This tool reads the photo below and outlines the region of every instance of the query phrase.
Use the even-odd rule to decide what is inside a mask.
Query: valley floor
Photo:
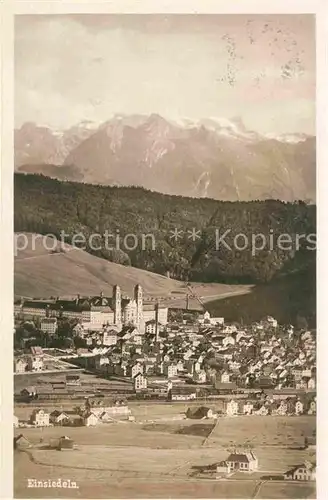
[[[307,482],[267,481],[268,474],[282,473],[293,466],[313,458],[314,452],[302,449],[303,437],[315,429],[315,418],[310,416],[298,417],[224,417],[214,421],[184,420],[174,421],[170,411],[165,421],[165,409],[159,424],[158,417],[158,407],[154,408],[153,424],[144,421],[144,411],[138,412],[136,406],[136,422],[99,425],[93,428],[70,428],[16,429],[16,435],[21,431],[33,446],[23,451],[14,451],[14,476],[15,498],[211,498],[315,498],[315,484]],[[215,463],[225,458],[233,446],[242,446],[246,441],[251,442],[259,461],[259,471],[253,474],[239,474],[222,481],[215,479],[215,475],[203,476],[197,474],[197,468]],[[79,488],[74,489],[56,488],[27,488],[28,478],[39,480],[74,480]],[[63,451],[45,449],[52,437],[59,437],[65,434],[72,438],[76,445],[76,449]],[[147,418],[152,418],[152,409],[148,406]]]

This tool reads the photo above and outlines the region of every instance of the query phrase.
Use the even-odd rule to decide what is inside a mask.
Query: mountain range
[[[96,124],[85,121],[62,132],[27,122],[15,131],[15,168],[17,172],[37,173],[58,179],[95,184],[123,186],[141,186],[147,189],[168,194],[197,197],[207,197],[227,201],[277,199],[285,201],[305,200],[315,202],[316,138],[305,134],[262,135],[247,128],[239,117],[231,119],[218,118],[168,120],[157,114],[151,115],[116,115],[104,123]]]

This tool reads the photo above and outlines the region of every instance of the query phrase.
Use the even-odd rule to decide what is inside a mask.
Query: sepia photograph
[[[316,291],[317,242],[316,171],[316,16],[312,14],[216,13],[34,13],[14,15],[14,181],[13,418],[14,498],[109,498],[316,499],[317,336]]]

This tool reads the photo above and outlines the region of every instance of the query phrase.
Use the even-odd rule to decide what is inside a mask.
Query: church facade
[[[134,289],[134,294],[132,298],[123,296],[118,285],[114,285],[112,297],[106,297],[101,292],[99,296],[87,297],[80,297],[79,294],[75,300],[62,300],[59,298],[46,301],[29,300],[23,301],[17,301],[14,306],[14,312],[16,317],[21,317],[25,319],[33,319],[45,317],[58,317],[76,319],[83,323],[88,323],[96,328],[100,328],[105,325],[114,325],[118,330],[125,326],[132,325],[139,329],[139,333],[145,333],[145,323],[151,320],[157,321],[162,325],[167,325],[168,315],[168,308],[150,303],[145,303],[143,299],[143,291],[141,285],[137,284]]]

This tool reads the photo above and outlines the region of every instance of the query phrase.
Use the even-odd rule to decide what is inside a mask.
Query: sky
[[[25,122],[34,122],[61,131],[82,121],[103,122],[115,114],[146,114],[157,113],[169,119],[222,117],[226,118],[241,117],[247,128],[262,133],[300,133],[315,134],[315,20],[313,15],[185,15],[84,14],[80,15],[18,15],[15,20],[15,126],[19,127]]]

